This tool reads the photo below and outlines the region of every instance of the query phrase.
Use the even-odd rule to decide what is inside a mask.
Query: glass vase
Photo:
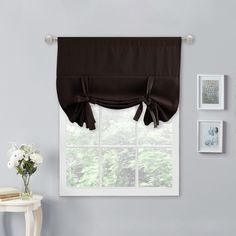
[[[32,193],[30,185],[30,175],[28,174],[24,175],[22,175],[22,182],[21,195],[21,199],[24,200],[28,200],[32,198]]]

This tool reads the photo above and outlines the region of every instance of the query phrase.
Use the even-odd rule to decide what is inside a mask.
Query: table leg
[[[42,208],[40,207],[34,211],[34,236],[40,236],[41,229],[42,225]]]
[[[34,219],[32,210],[29,210],[29,209],[25,212],[25,216],[26,232],[26,236],[33,236],[34,224]]]

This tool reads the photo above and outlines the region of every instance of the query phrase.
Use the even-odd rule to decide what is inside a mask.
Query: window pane
[[[139,148],[138,155],[139,177],[139,186],[142,187],[172,187],[172,157],[173,153],[172,150],[161,149],[155,148]]]
[[[99,185],[99,160],[98,149],[94,148],[67,148],[66,151],[66,175],[67,186],[70,187],[98,187]]]
[[[102,186],[107,187],[124,187],[135,186],[135,149],[133,148],[103,148],[102,151],[102,157],[103,161],[102,168]]]
[[[66,118],[66,142],[66,146],[86,145],[93,145],[98,144],[99,140],[98,135],[99,114],[98,116],[99,111],[98,106],[94,106],[94,104],[92,107],[94,116],[96,121],[96,129],[94,130],[90,130],[84,127],[77,126],[79,125],[75,123],[71,123],[67,117]]]
[[[110,109],[102,108],[101,129],[101,144],[106,145],[120,145],[135,144],[135,121],[131,118],[133,117],[135,113],[135,109],[133,108],[126,109],[120,110],[112,110]]]
[[[143,122],[140,121],[138,124],[138,144],[141,145],[173,145],[173,126],[172,121],[167,122],[160,122],[160,125],[156,128],[153,127],[153,123],[152,122],[149,126],[145,126]]]

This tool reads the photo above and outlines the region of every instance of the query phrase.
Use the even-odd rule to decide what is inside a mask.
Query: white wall
[[[9,147],[8,141],[15,141],[19,143],[37,143],[46,160],[32,181],[34,192],[42,193],[45,197],[43,205],[44,215],[43,236],[141,236],[145,235],[152,236],[210,236],[234,236],[236,232],[236,144],[236,129],[235,125],[236,109],[235,100],[236,56],[235,30],[236,14],[236,2],[232,0],[222,1],[218,0],[144,0],[34,0],[0,0],[0,106],[1,112],[0,121],[0,185],[20,185],[17,175],[6,168],[7,157],[6,153]],[[180,110],[180,179],[181,197],[59,197],[58,120],[58,104],[55,85],[56,57],[57,50],[56,45],[49,46],[44,43],[44,36],[49,33],[59,36],[177,36],[192,33],[197,37],[193,45],[183,45],[182,52],[181,99]],[[228,75],[227,82],[227,107],[226,111],[204,112],[196,112],[196,73],[216,73]],[[225,154],[219,155],[204,155],[196,153],[196,119],[222,119],[226,121]],[[19,214],[0,214],[0,236],[24,235],[24,217]]]

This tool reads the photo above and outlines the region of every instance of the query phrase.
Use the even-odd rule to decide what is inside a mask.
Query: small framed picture
[[[198,139],[197,148],[198,152],[205,153],[222,153],[223,151],[223,121],[221,120],[198,120],[197,123],[197,131]]]
[[[208,75],[198,74],[197,77],[197,108],[200,110],[224,110],[224,75]]]

